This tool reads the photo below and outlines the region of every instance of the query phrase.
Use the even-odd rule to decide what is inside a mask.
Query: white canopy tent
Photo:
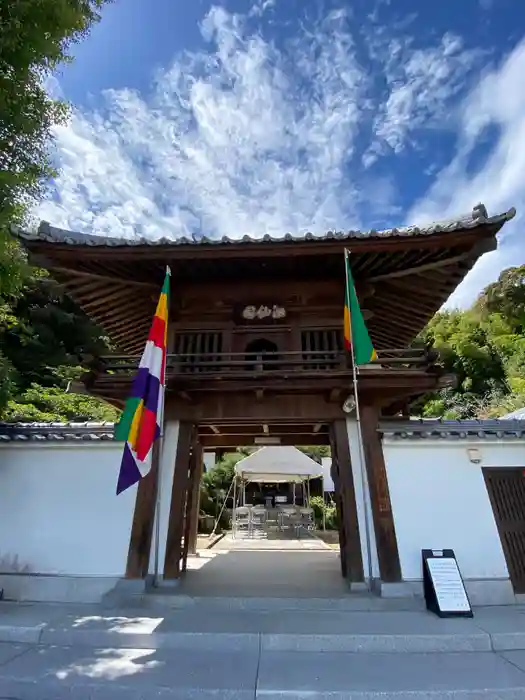
[[[234,504],[233,518],[236,519],[237,503],[237,496],[241,495],[241,505],[245,506],[246,484],[250,482],[275,484],[282,483],[293,483],[293,504],[295,508],[296,496],[296,485],[300,483],[303,494],[303,505],[307,502],[309,507],[310,495],[310,479],[323,478],[324,471],[322,466],[293,446],[265,446],[236,463],[233,484],[234,492],[233,496]],[[236,486],[239,479],[240,486],[239,493]]]
[[[235,466],[235,474],[246,482],[271,483],[302,483],[315,478],[323,477],[323,469],[321,465],[293,446],[265,446],[240,461]]]

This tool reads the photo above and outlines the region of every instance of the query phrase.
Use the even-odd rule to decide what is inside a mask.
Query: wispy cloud
[[[511,225],[503,230],[499,249],[483,258],[450,300],[451,305],[467,303],[488,279],[493,279],[502,268],[523,262],[523,239],[511,234],[524,224],[523,212],[525,205],[525,93],[521,87],[525,70],[525,40],[523,40],[499,66],[488,72],[462,103],[456,153],[448,165],[437,174],[431,187],[423,199],[415,204],[407,216],[415,220],[430,220],[438,216],[448,216],[460,211],[467,211],[474,201],[482,200],[493,213],[515,206],[519,214]],[[484,140],[489,131],[497,134],[491,146],[487,147]]]
[[[57,155],[61,170],[53,196],[39,207],[36,215],[62,227],[117,236],[256,236],[376,225],[378,220],[404,216],[397,198],[402,176],[396,161],[408,151],[419,149],[423,136],[459,131],[457,153],[446,168],[438,172],[432,159],[424,169],[435,181],[424,198],[404,214],[406,222],[415,223],[468,211],[482,199],[492,211],[524,200],[520,185],[525,175],[525,97],[519,88],[525,69],[525,43],[516,49],[503,65],[483,75],[483,53],[465,47],[460,38],[448,32],[423,47],[406,33],[409,22],[393,36],[390,28],[377,25],[375,14],[368,29],[356,25],[347,11],[332,12],[311,25],[298,21],[298,34],[288,37],[283,48],[252,29],[257,17],[275,10],[275,0],[259,0],[245,17],[214,6],[202,21],[203,49],[176,55],[171,66],[157,74],[148,96],[129,90],[108,91],[99,97],[97,111],[75,111],[68,126],[56,129]],[[475,172],[471,172],[471,156],[491,124],[500,129],[496,145]]]
[[[411,41],[393,39],[384,47],[374,47],[381,52],[385,51],[385,77],[388,88],[386,99],[379,107],[378,114],[374,121],[375,139],[363,157],[365,165],[370,165],[388,147],[398,154],[408,145],[414,145],[411,141],[415,133],[423,127],[428,128],[441,128],[452,99],[465,88],[465,80],[479,60],[482,52],[464,49],[462,39],[447,32],[436,46],[431,46],[425,49],[413,49]]]

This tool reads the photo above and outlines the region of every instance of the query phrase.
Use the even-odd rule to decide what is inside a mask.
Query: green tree
[[[21,295],[30,272],[25,254],[20,245],[10,237],[10,227],[14,225],[28,225],[30,208],[43,196],[46,185],[55,172],[52,162],[53,127],[67,120],[68,108],[64,102],[53,99],[46,90],[45,81],[59,65],[71,60],[69,52],[71,45],[83,38],[93,24],[100,19],[99,10],[107,0],[2,0],[0,7],[0,328],[9,330],[16,321],[10,305]],[[3,347],[0,351],[0,411],[16,389],[17,373]]]
[[[46,184],[54,173],[50,151],[53,126],[67,120],[67,106],[61,101],[53,99],[46,90],[45,81],[59,65],[72,60],[68,49],[86,35],[93,23],[100,19],[99,11],[105,0],[3,0],[0,4],[0,229],[6,231],[10,225],[26,223],[29,209],[43,195]]]
[[[67,393],[62,387],[45,387],[33,383],[14,400],[8,401],[4,416],[5,420],[13,422],[57,422],[80,421],[106,421],[113,422],[118,420],[119,413],[117,409],[95,397],[81,394]]]
[[[17,386],[22,390],[35,383],[47,386],[66,385],[73,377],[56,372],[59,366],[74,367],[80,365],[83,356],[100,354],[108,351],[107,340],[103,334],[63,291],[58,284],[42,271],[35,271],[23,294],[12,306],[13,322],[0,329],[0,339],[4,353],[11,363],[16,373]]]
[[[476,301],[476,306],[486,319],[492,314],[499,314],[509,326],[512,331],[519,334],[525,334],[525,265],[518,267],[512,267],[503,271],[496,282],[487,286]]]
[[[525,405],[525,266],[503,270],[497,282],[488,286],[469,310],[440,312],[434,317],[422,334],[422,339],[431,343],[439,352],[444,369],[457,377],[457,385],[418,400],[413,406],[413,412],[427,417],[436,416],[450,418],[498,417]]]
[[[0,376],[0,416],[5,420],[65,421],[70,420],[114,420],[119,412],[106,403],[94,397],[72,394],[66,391],[71,381],[78,381],[82,373],[81,364],[83,356],[100,354],[108,351],[107,340],[101,331],[79,310],[71,299],[65,295],[57,283],[43,271],[35,270],[20,298],[9,307],[4,305],[4,312],[0,318],[0,344],[3,354],[3,360],[0,364],[4,374]]]

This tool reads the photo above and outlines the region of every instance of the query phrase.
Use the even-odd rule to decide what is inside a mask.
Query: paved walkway
[[[191,609],[171,610],[149,609],[146,601],[137,610],[109,610],[102,607],[0,604],[0,697],[20,700],[103,699],[173,698],[177,700],[254,700],[363,700],[397,698],[445,700],[492,698],[502,700],[523,700],[525,696],[525,608],[478,608],[473,619],[442,620],[424,611],[349,612],[249,611],[234,614],[206,601],[197,601]]]
[[[188,562],[188,572],[180,590],[187,595],[198,596],[260,597],[267,596],[298,598],[331,598],[349,594],[348,588],[341,574],[339,553],[318,538],[307,533],[302,538],[286,537],[281,534],[267,539],[235,539],[229,534],[209,550],[201,550],[198,557],[189,557]]]

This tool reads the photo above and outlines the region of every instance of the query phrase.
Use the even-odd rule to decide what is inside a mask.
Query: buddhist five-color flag
[[[120,420],[115,429],[115,439],[125,443],[117,486],[117,495],[138,482],[148,473],[151,467],[151,454],[155,440],[160,437],[163,419],[167,347],[170,271],[168,267],[164,282],[147,341],[132,388],[131,394],[126,403]]]
[[[377,358],[376,352],[370,338],[358,300],[352,275],[350,265],[348,251],[345,250],[346,290],[345,297],[344,320],[344,341],[345,349],[350,352],[353,348],[353,359],[356,366],[366,364]]]

